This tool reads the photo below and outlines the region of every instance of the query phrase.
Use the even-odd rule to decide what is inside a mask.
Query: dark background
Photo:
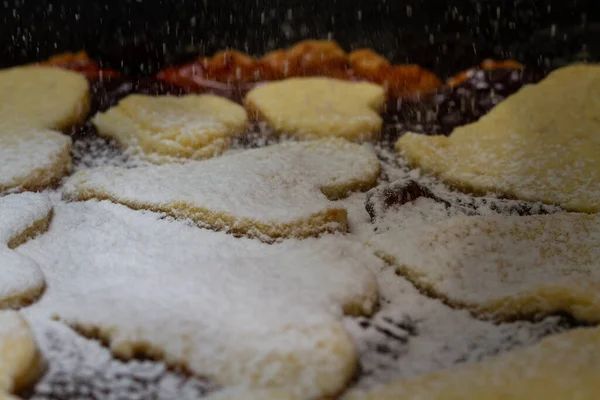
[[[362,1],[340,0],[196,0],[144,0],[100,2],[89,0],[74,1],[28,0],[0,0],[0,67],[44,59],[59,52],[85,49],[107,67],[123,68],[130,73],[152,73],[165,64],[185,61],[198,54],[208,55],[225,48],[235,48],[257,55],[278,47],[286,46],[305,38],[334,38],[345,48],[370,47],[396,62],[416,62],[446,77],[487,57],[510,58],[548,69],[576,60],[598,61],[600,57],[600,0],[461,0],[457,1],[409,0],[378,0]]]

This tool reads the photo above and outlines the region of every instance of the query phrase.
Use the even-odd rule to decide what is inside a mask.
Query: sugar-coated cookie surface
[[[24,311],[28,317],[37,318],[55,315],[84,333],[106,340],[115,354],[128,358],[141,354],[160,357],[170,364],[182,365],[192,372],[209,378],[224,386],[292,389],[300,398],[315,398],[340,392],[355,372],[357,357],[352,341],[340,320],[344,314],[369,315],[374,311],[378,295],[377,284],[369,268],[381,262],[360,244],[337,236],[322,237],[318,239],[290,240],[272,245],[199,228],[184,222],[165,219],[153,213],[137,211],[107,202],[57,204],[52,225],[47,233],[18,248],[19,253],[40,262],[48,282],[48,289],[42,299]]]
[[[89,84],[85,78],[79,73],[58,68],[35,66],[26,66],[0,70],[0,121],[6,122],[8,119],[11,123],[10,130],[18,128],[64,130],[81,121],[86,117],[90,106]]]
[[[66,129],[82,121],[89,111],[90,103],[88,82],[81,74],[57,68],[31,66],[0,70],[0,158],[2,162],[0,166],[0,193],[28,190],[36,191],[57,184],[59,180],[71,172],[71,139],[57,131]]]
[[[48,228],[52,214],[52,206],[47,196],[39,194],[25,193],[8,195],[0,198],[0,308],[17,308],[28,304],[37,299],[42,293],[45,287],[44,277],[37,263],[27,257],[16,253],[14,249],[32,237],[44,231]]]
[[[400,272],[418,287],[457,306],[466,307],[478,314],[499,319],[550,315],[566,312],[580,321],[600,322],[600,215],[565,213],[552,215],[479,217],[456,217],[401,233],[393,231],[377,236],[373,243],[383,256],[397,266]]]
[[[0,311],[0,399],[17,399],[9,394],[25,390],[34,383],[40,376],[44,370],[45,364],[42,356],[37,346],[33,333],[30,329],[28,324],[19,313],[12,311]]]
[[[71,171],[71,138],[59,132],[50,130],[29,130],[15,131],[0,131],[0,184],[0,193],[7,192],[16,192],[28,190],[35,191],[41,190],[47,187],[56,185],[61,179]]]
[[[467,399],[490,400],[511,400],[534,399],[557,400],[572,399],[595,400],[600,392],[600,382],[597,378],[600,374],[600,328],[589,328],[574,330],[544,339],[536,345],[500,355],[490,360],[453,369],[397,381],[369,391],[352,391],[342,398],[346,400],[460,400]]]
[[[538,84],[525,87],[499,104],[477,122],[455,129],[449,137],[437,136],[427,136],[410,133],[400,138],[397,143],[397,148],[410,163],[456,187],[477,193],[494,192],[521,199],[559,205],[567,210],[581,212],[600,212],[600,122],[598,115],[600,108],[600,65],[573,65],[556,70]]]
[[[209,94],[199,95],[191,94],[180,97],[168,96],[151,96],[134,94],[124,98],[115,106],[102,113],[97,114],[92,120],[100,135],[117,140],[122,145],[135,152],[141,152],[144,157],[150,161],[159,162],[169,161],[170,158],[199,159],[207,158],[220,154],[230,146],[231,139],[245,130],[247,123],[247,117],[245,109],[239,105],[225,98]]]
[[[257,237],[267,240],[283,237],[306,237],[329,231],[345,231],[347,227],[347,214],[344,208],[331,201],[347,196],[349,192],[369,189],[376,183],[380,172],[379,162],[373,151],[366,147],[340,139],[324,139],[319,141],[291,142],[241,152],[204,161],[127,169],[111,167],[78,172],[64,185],[63,198],[70,200],[107,199],[135,208],[165,212],[177,218],[189,218],[201,226]]]
[[[379,135],[383,123],[379,113],[384,106],[386,96],[383,87],[369,82],[352,82],[330,78],[312,77],[310,78],[293,78],[264,84],[250,91],[245,98],[246,107],[269,125],[275,131],[301,139],[312,139],[326,137],[340,137],[353,141],[371,140]]]

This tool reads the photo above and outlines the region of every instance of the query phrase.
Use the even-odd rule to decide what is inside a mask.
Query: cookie
[[[106,199],[123,204],[135,209],[145,209],[166,213],[176,218],[191,219],[200,226],[268,240],[287,237],[308,237],[331,231],[346,231],[348,226],[346,209],[330,200],[346,197],[350,192],[368,189],[376,183],[381,168],[375,154],[366,147],[339,139],[324,139],[319,141],[291,142],[258,149],[249,150],[209,160],[184,164],[172,164],[131,169],[109,167],[78,172],[65,184],[62,197],[73,202],[94,199]]]
[[[82,121],[88,115],[90,104],[89,82],[79,73],[58,68],[37,66],[26,66],[0,70],[0,122],[0,129],[7,121],[11,121],[7,128],[8,132],[21,129],[44,130],[65,130]]]
[[[592,400],[596,398],[600,390],[600,382],[596,379],[600,372],[600,328],[578,329],[547,338],[535,345],[498,356],[483,362],[397,381],[370,390],[353,390],[341,399],[345,400],[429,400],[471,399],[500,400],[540,399],[551,400],[578,399]]]
[[[41,295],[45,287],[44,277],[37,264],[27,257],[17,254],[14,249],[32,237],[47,230],[52,214],[52,206],[47,196],[30,193],[8,195],[0,199],[0,308],[18,308],[29,304]]]
[[[449,137],[437,136],[427,136],[409,133],[399,139],[395,147],[413,165],[425,172],[435,175],[452,186],[477,194],[495,192],[505,196],[557,205],[569,211],[584,212],[600,212],[600,137],[597,133],[600,129],[600,122],[597,117],[600,101],[600,65],[573,65],[556,70],[538,84],[526,86],[499,104],[477,122],[455,129]]]
[[[352,141],[367,141],[379,137],[383,121],[379,114],[382,110],[386,101],[385,90],[381,86],[366,82],[356,82],[320,77],[293,78],[261,85],[251,90],[245,98],[245,104],[250,113],[265,121],[274,131],[300,139],[311,139],[329,137],[340,137]]]
[[[0,70],[0,157],[3,161],[0,167],[0,193],[15,192],[26,190],[37,191],[56,184],[71,171],[71,139],[56,130],[65,130],[79,122],[87,115],[90,105],[88,81],[78,73],[55,68],[33,66]]]
[[[92,120],[100,135],[115,140],[123,146],[141,154],[150,161],[163,162],[173,158],[178,159],[204,159],[220,154],[230,146],[232,137],[240,134],[245,130],[247,123],[247,116],[244,108],[233,102],[221,97],[207,94],[201,95],[190,94],[179,97],[171,96],[153,96],[132,94],[119,101],[117,105],[104,112],[98,113]]]
[[[37,346],[34,336],[27,323],[20,314],[14,311],[0,311],[0,399],[16,399],[9,393],[16,393],[28,388],[39,378],[45,369],[45,363]]]
[[[128,358],[143,355],[158,358],[209,379],[224,387],[276,389],[290,389],[301,398],[318,398],[340,392],[356,372],[357,356],[353,343],[341,320],[342,315],[371,315],[377,302],[377,282],[368,267],[379,268],[381,262],[359,243],[334,235],[316,239],[290,240],[272,244],[197,228],[183,221],[165,219],[154,213],[136,211],[104,201],[56,205],[52,230],[19,248],[19,253],[43,264],[48,288],[42,299],[24,311],[32,318],[44,318],[54,315],[86,335],[101,338],[117,356]]]
[[[404,232],[392,231],[377,236],[372,243],[383,257],[398,266],[399,271],[419,288],[428,293],[441,298],[451,305],[467,308],[481,317],[502,320],[529,317],[537,318],[558,313],[568,313],[581,322],[600,322],[600,215],[565,213],[563,214],[524,216],[456,217]]]
[[[4,132],[0,130],[0,172],[0,193],[27,191],[38,191],[48,187],[55,186],[62,178],[71,172],[71,138],[59,132],[48,130],[31,130]]]

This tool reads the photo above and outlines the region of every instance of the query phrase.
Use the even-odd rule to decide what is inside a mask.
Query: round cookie
[[[101,136],[114,139],[123,146],[129,148],[134,152],[140,152],[143,157],[153,162],[173,161],[177,159],[204,159],[220,154],[230,146],[231,139],[245,130],[247,123],[247,116],[244,108],[229,100],[218,96],[206,94],[201,95],[191,94],[179,97],[169,96],[152,96],[133,94],[122,99],[117,105],[94,117],[93,122]]]
[[[13,249],[25,242],[30,238],[48,229],[52,215],[52,206],[47,196],[33,193],[24,193],[8,195],[0,198],[0,308],[17,308],[31,303],[41,295],[45,287],[44,277],[38,265],[29,258],[16,253]]]
[[[205,161],[182,164],[170,164],[129,169],[110,167],[78,172],[66,183],[62,197],[69,200],[107,199],[135,208],[163,212],[180,219],[189,218],[200,226],[258,238],[267,241],[279,238],[315,236],[323,232],[346,231],[348,226],[346,209],[331,201],[347,196],[349,192],[370,189],[376,182],[380,173],[380,164],[374,152],[366,147],[340,139],[324,139],[316,141],[291,142],[258,149],[249,150]]]
[[[591,400],[596,399],[600,389],[600,382],[597,378],[600,373],[600,328],[575,330],[549,337],[532,346],[507,353],[479,363],[467,365],[452,369],[392,382],[370,390],[352,390],[341,400],[460,400],[467,399],[490,400],[512,400],[533,399],[556,400],[572,399]]]
[[[432,295],[443,299],[451,305],[466,308],[483,317],[501,320],[529,317],[537,318],[559,313],[568,313],[578,320],[596,323],[600,321],[600,215],[565,213],[561,214],[527,216],[455,217],[408,231],[391,230],[375,237],[373,244],[382,257],[398,266],[398,270],[419,288]]]
[[[317,77],[309,78],[292,78],[263,84],[253,89],[246,95],[245,104],[248,110],[266,123],[276,132],[292,136],[298,139],[312,139],[328,137],[338,137],[357,142],[371,140],[379,136],[383,122],[379,114],[384,106],[386,98],[384,87],[366,82],[353,82],[331,78]]]
[[[499,104],[477,122],[455,129],[449,137],[424,135],[409,133],[399,139],[395,147],[413,165],[428,173],[434,174],[452,186],[479,194],[493,192],[520,199],[558,205],[569,211],[586,212],[600,212],[600,121],[597,116],[600,105],[600,65],[573,65],[556,70],[538,84],[525,87]]]
[[[90,105],[88,81],[78,73],[57,68],[36,66],[30,66],[0,70],[0,158],[3,162],[0,166],[0,193],[21,191],[25,190],[38,191],[55,184],[71,171],[71,139],[57,131],[66,129],[79,122],[87,115]]]
[[[22,391],[32,385],[41,375],[45,368],[45,363],[35,341],[34,336],[27,323],[20,314],[14,311],[0,311],[0,399],[17,399],[9,394]]]
[[[90,104],[89,82],[79,73],[58,68],[37,66],[26,66],[0,70],[0,122],[0,133],[23,129],[42,130],[64,130],[81,121],[88,115]]]
[[[71,169],[71,138],[59,132],[50,130],[19,130],[7,132],[0,131],[0,173],[0,192],[38,191],[57,184],[61,178],[70,173]]]

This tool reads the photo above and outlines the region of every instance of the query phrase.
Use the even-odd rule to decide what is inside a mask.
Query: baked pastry
[[[108,343],[113,353],[127,359],[140,355],[159,357],[171,365],[177,365],[224,386],[292,389],[300,398],[316,398],[340,392],[356,372],[357,356],[354,344],[341,321],[342,315],[369,315],[374,312],[377,300],[377,282],[368,267],[378,264],[376,257],[356,242],[337,236],[301,240],[290,240],[271,245],[218,232],[200,229],[185,222],[173,222],[153,213],[144,213],[107,202],[66,203],[56,207],[51,231],[20,248],[20,253],[43,265],[48,284],[46,295],[26,311],[31,318],[42,318],[56,315],[88,336],[99,338]]]
[[[0,119],[3,123],[2,131],[20,128],[47,130],[65,130],[75,124],[80,122],[88,115],[90,99],[88,82],[82,75],[62,69],[42,66],[26,66],[0,70]]]
[[[28,324],[19,313],[12,311],[0,311],[0,399],[7,400],[18,400],[10,394],[17,393],[30,388],[45,370],[45,362],[39,350],[33,334]]]
[[[550,337],[531,347],[504,354],[484,362],[459,367],[454,370],[444,371],[394,382],[371,391],[361,391],[351,392],[342,399],[347,400],[422,400],[463,399],[467,398],[512,400],[538,398],[551,400],[576,399],[593,399],[600,389],[600,385],[595,378],[599,374],[600,344],[600,331],[597,327],[589,329],[580,329]]]
[[[114,139],[133,153],[140,153],[146,159],[156,162],[181,159],[204,159],[219,155],[230,146],[233,137],[237,136],[245,130],[248,121],[245,110],[237,104],[221,97],[206,94],[202,95],[191,94],[179,97],[165,96],[130,95],[121,100],[116,106],[95,115],[92,120],[100,135],[105,137]]]
[[[382,57],[373,52],[361,50],[347,54],[335,41],[321,40],[304,40],[289,48],[272,51],[257,59],[237,51],[230,50],[216,53],[213,57],[201,57],[195,62],[181,66],[167,68],[158,74],[158,78],[183,87],[198,90],[208,90],[219,88],[215,83],[222,83],[239,87],[244,92],[251,89],[257,83],[296,77],[328,77],[340,79],[361,80],[371,81],[381,85],[388,89],[390,97],[396,98],[413,97],[430,93],[441,86],[441,81],[436,75],[419,66],[413,65],[392,65]]]
[[[413,257],[423,241],[423,229],[433,226],[444,232],[471,228],[470,221],[507,228],[506,246],[525,251],[544,247],[536,232],[529,249],[511,245],[529,226],[550,226],[545,233],[560,232],[573,221],[589,229],[588,216],[567,214],[557,207],[490,196],[480,198],[454,192],[427,176],[421,176],[384,148],[407,130],[445,134],[461,124],[472,123],[529,80],[528,69],[512,62],[486,63],[461,75],[463,81],[443,81],[419,66],[395,65],[365,48],[347,53],[332,41],[308,41],[255,58],[230,49],[185,65],[168,68],[156,77],[113,76],[83,53],[65,54],[48,61],[48,65],[78,71],[91,82],[92,112],[119,109],[118,102],[132,94],[168,96],[168,106],[154,111],[165,116],[180,115],[178,95],[210,92],[242,104],[244,95],[258,87],[298,80],[319,80],[378,86],[390,101],[380,111],[382,134],[368,137],[372,144],[359,145],[337,138],[275,144],[283,138],[261,131],[263,124],[250,123],[224,155],[201,161],[165,157],[160,160],[187,162],[151,167],[103,139],[89,120],[75,129],[73,155],[77,174],[56,192],[51,192],[56,213],[49,231],[9,252],[37,264],[42,271],[47,285],[44,297],[21,311],[31,323],[51,367],[34,391],[34,397],[49,398],[239,398],[278,399],[339,398],[345,395],[387,393],[388,384],[413,387],[411,376],[430,373],[521,346],[532,346],[543,336],[571,328],[578,322],[553,317],[538,321],[504,321],[524,317],[509,306],[494,311],[496,320],[475,319],[470,313],[477,305],[439,302],[440,293],[425,295],[410,283],[393,263],[387,264],[372,253],[377,248],[388,262]],[[379,183],[402,178],[414,183],[398,194],[384,183],[368,194],[361,193]],[[569,261],[571,277],[591,268],[577,251]],[[596,314],[575,301],[567,312],[583,320]],[[565,243],[587,249],[582,228]],[[553,309],[529,301],[531,311],[541,317]],[[471,289],[474,295],[499,294],[503,291],[482,292],[486,284]],[[481,248],[502,242],[491,233]],[[98,344],[83,338],[99,338],[121,362]],[[429,259],[444,250],[444,243],[435,243]],[[136,356],[150,357],[168,365],[146,361],[129,361]],[[453,290],[454,300],[469,298],[463,291]],[[565,368],[551,376],[581,372]],[[573,297],[579,302],[581,287],[572,288]],[[565,215],[525,216],[538,213],[561,213]],[[584,392],[594,385],[583,379]],[[420,392],[428,394],[428,377]],[[439,264],[422,270],[443,270]],[[228,230],[220,233],[197,226]],[[189,375],[175,373],[181,366]]]
[[[0,308],[19,308],[35,301],[43,293],[45,286],[45,282],[43,274],[38,265],[30,259],[15,252],[15,248],[38,234],[47,230],[52,216],[52,206],[48,198],[44,195],[29,193],[5,195],[0,199]]]
[[[89,109],[89,90],[87,80],[78,73],[55,68],[36,66],[30,66],[0,70],[0,157],[3,161],[0,171],[0,194],[9,191],[40,190],[54,185],[71,170],[71,139],[56,130],[64,130],[81,121],[86,117]]]
[[[85,51],[80,51],[73,53],[64,53],[56,55],[37,64],[43,66],[58,67],[79,72],[91,81],[108,79],[113,78],[120,77],[121,73],[117,71],[108,69],[102,68],[95,61],[91,59]]]
[[[596,115],[600,104],[600,65],[573,65],[556,70],[538,84],[526,87],[500,104],[477,122],[454,130],[450,137],[438,136],[428,137],[410,132],[398,140],[396,147],[409,162],[423,171],[437,176],[452,186],[478,194],[492,192],[525,200],[558,205],[567,210],[579,212],[600,212],[600,137],[597,133],[600,128]]]
[[[550,215],[520,216],[471,216],[455,217],[408,231],[403,235],[395,231],[377,236],[373,243],[382,256],[397,266],[399,271],[424,292],[442,299],[454,307],[464,307],[481,317],[499,320],[513,320],[517,318],[538,318],[562,312],[571,315],[578,320],[593,323],[600,321],[600,300],[598,293],[600,262],[600,216],[573,213]]]
[[[395,99],[408,98],[429,95],[441,87],[441,80],[434,74],[417,65],[410,64],[402,65],[392,65],[388,60],[369,49],[358,49],[349,54],[349,61],[357,77],[375,82],[383,86],[386,90],[390,98]]]
[[[382,111],[385,103],[385,91],[380,86],[364,82],[350,82],[328,78],[292,78],[264,84],[251,90],[245,97],[245,104],[249,111],[260,119],[266,121],[269,126],[277,132],[299,139],[311,139],[329,137],[338,137],[357,142],[372,140],[379,135],[383,122],[378,113]]]
[[[366,190],[375,185],[380,173],[380,165],[374,153],[365,147],[339,139],[324,139],[300,143],[287,143],[242,152],[210,160],[182,165],[175,164],[127,169],[113,167],[82,171],[76,174],[66,183],[62,198],[70,200],[108,199],[134,208],[164,212],[178,219],[189,218],[200,226],[263,239],[269,241],[277,238],[314,236],[323,232],[346,231],[348,226],[346,210],[331,201],[347,196],[352,191]]]

